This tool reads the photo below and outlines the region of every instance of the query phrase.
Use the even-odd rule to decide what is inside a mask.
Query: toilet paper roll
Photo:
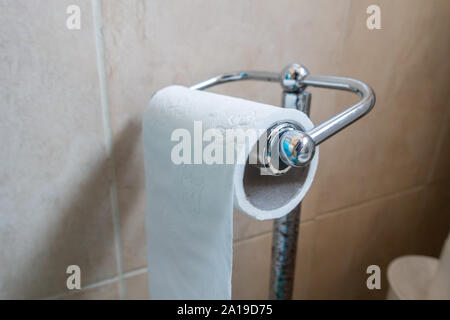
[[[179,86],[171,86],[158,91],[152,98],[145,113],[143,123],[143,134],[147,195],[147,217],[146,221],[148,269],[150,293],[151,299],[231,299],[232,246],[233,238],[233,206],[248,215],[260,220],[278,218],[288,213],[298,205],[311,185],[318,164],[318,149],[308,167],[290,170],[284,176],[273,176],[261,175],[260,169],[246,163],[250,153],[266,130],[275,123],[285,121],[294,122],[305,130],[311,129],[313,125],[307,116],[301,112],[211,93],[192,90]],[[245,132],[245,140],[234,139],[235,145],[228,138]]]

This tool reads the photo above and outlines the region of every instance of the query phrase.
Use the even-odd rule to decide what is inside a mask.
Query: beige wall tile
[[[118,286],[118,282],[109,283],[91,288],[85,289],[57,298],[60,300],[115,300],[119,299]]]
[[[450,231],[450,180],[446,180],[444,181],[440,181],[426,187],[422,195],[420,210],[421,212],[421,221],[419,229],[414,238],[414,243],[415,253],[439,257],[444,242]]]
[[[149,295],[148,278],[147,273],[143,273],[145,274],[141,274],[127,278],[126,279],[126,283],[127,297],[128,299],[137,300],[147,300],[149,299]]]
[[[416,190],[365,204],[320,217],[315,222],[315,242],[306,295],[303,296],[310,299],[375,299],[384,298],[387,287],[386,274],[386,267],[390,261],[398,256],[414,252],[413,240],[421,220],[419,212],[420,194],[423,189]],[[368,290],[366,286],[367,275],[366,268],[373,264],[380,265],[382,276],[382,290]]]
[[[296,260],[294,281],[293,294],[293,299],[307,299],[309,295],[309,288],[308,288],[312,265],[312,259],[314,252],[314,243],[316,231],[316,223],[312,221],[310,222],[301,223],[299,231],[299,236],[298,240]]]
[[[301,209],[301,217],[299,221],[304,222],[312,220],[315,216],[317,211],[318,201],[318,196],[321,194],[319,189],[320,185],[316,182],[319,178],[320,174],[320,168],[316,172],[315,180],[312,184],[310,189],[306,195],[302,202]],[[321,161],[319,158],[319,167]]]
[[[233,215],[234,221],[233,229],[234,240],[237,241],[257,235],[271,231],[273,227],[273,220],[268,220],[260,221],[250,217],[243,213],[237,210],[234,210],[234,217]]]
[[[139,268],[146,267],[147,263],[146,246],[147,242],[145,225],[146,219],[145,208],[146,210],[145,192],[136,188],[120,188],[118,191],[120,219],[120,225],[122,230],[128,230],[131,232],[122,232],[121,235],[123,266],[124,272],[132,271]]]
[[[344,41],[345,53],[339,73],[360,79],[370,84],[376,92],[377,102],[374,109],[369,115],[321,145],[321,160],[317,182],[319,190],[317,211],[326,212],[411,187],[424,184],[430,169],[430,165],[438,136],[448,104],[449,92],[446,86],[450,69],[448,57],[450,53],[450,43],[442,39],[448,39],[449,21],[448,17],[449,1],[377,1],[381,8],[382,30],[368,30],[365,25],[366,21],[366,8],[374,1],[353,1],[349,15],[348,33]],[[354,98],[341,95],[337,98],[333,109],[336,111],[353,102]]]
[[[41,298],[66,291],[66,267],[73,264],[81,266],[83,285],[113,276],[116,270],[108,180],[108,164],[105,153],[95,49],[93,38],[92,11],[90,1],[77,1],[83,13],[82,28],[77,31],[69,31],[66,27],[66,7],[74,1],[2,1],[0,8],[1,35],[0,98],[2,113],[0,120],[0,143],[2,147],[0,173],[0,288],[0,298]]]
[[[450,179],[450,123],[449,125],[450,117],[450,103],[449,101],[447,114],[448,114],[443,127],[441,129],[439,140],[436,141],[435,145],[437,148],[434,155],[435,156],[434,163],[430,164],[432,171],[430,172],[429,181],[439,181],[446,180]]]
[[[267,299],[269,292],[270,270],[271,254],[272,232],[264,235],[245,240],[234,244],[233,268],[232,283],[232,299]]]

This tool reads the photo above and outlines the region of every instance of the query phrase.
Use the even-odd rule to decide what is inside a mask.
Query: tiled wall
[[[294,298],[383,298],[387,284],[384,277],[381,291],[369,291],[365,286],[367,265],[379,264],[385,276],[387,263],[397,256],[410,253],[437,255],[450,226],[450,145],[449,60],[450,2],[409,0],[388,1],[332,0],[312,1],[102,0],[7,1],[0,0],[0,103],[1,107],[0,128],[0,298],[147,298],[145,243],[145,197],[140,127],[142,114],[152,93],[164,86],[172,84],[192,84],[218,73],[240,69],[279,70],[289,62],[302,62],[314,73],[348,76],[367,81],[377,92],[377,105],[369,115],[322,145],[317,177],[303,207],[294,293]],[[256,222],[236,212],[235,227],[233,298],[268,298],[272,222]],[[313,89],[312,120],[318,123],[354,101],[348,94]],[[280,86],[258,83],[224,86],[214,91],[278,105],[280,98]],[[83,290],[70,294],[65,286],[66,268],[70,263],[81,266]],[[66,9],[71,3],[81,6],[82,30],[70,31],[65,27]],[[367,30],[366,9],[372,3],[381,7],[382,30]]]

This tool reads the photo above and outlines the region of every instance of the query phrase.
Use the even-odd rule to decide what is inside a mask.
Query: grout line
[[[134,276],[135,276],[139,275],[144,274],[148,271],[147,267],[143,267],[143,268],[136,269],[125,273],[124,276],[125,279],[130,278]]]
[[[443,122],[439,131],[438,135],[437,142],[434,149],[430,165],[428,175],[426,180],[427,184],[431,183],[436,170],[437,165],[438,163],[439,157],[444,146],[443,145],[448,128],[447,124],[450,119],[450,108],[448,108],[448,109],[444,116]],[[450,105],[450,98],[447,104],[449,107]]]
[[[383,200],[387,200],[423,189],[426,184],[412,187],[396,192],[374,198],[358,203],[354,203],[347,206],[342,207],[321,213],[316,213],[314,217],[303,220],[300,221],[300,225],[310,224],[316,221],[316,220],[320,220],[333,215],[339,214],[347,210],[361,207],[372,204],[379,201]],[[245,237],[239,238],[233,241],[233,244],[235,244],[256,238],[264,236],[273,232],[271,230],[258,233]]]
[[[249,240],[251,240],[255,238],[262,237],[273,232],[273,230],[267,230],[269,231],[265,231],[250,235],[251,236],[246,236],[233,240],[233,245],[236,244]]]
[[[271,230],[264,231],[253,234],[249,236],[244,236],[233,240],[233,244],[236,244],[244,241],[253,239],[255,238],[264,236],[273,232],[272,228]],[[304,220],[301,220],[299,224],[302,225],[308,224],[313,222],[314,220],[314,216],[313,218],[309,218]]]
[[[273,232],[273,230],[266,230],[268,231],[264,231],[253,234],[249,236],[244,236],[233,240],[233,244],[236,244],[244,241],[253,239],[255,238],[264,236]],[[302,225],[309,224],[313,222],[314,220],[314,218],[307,218],[309,219],[301,220],[299,224]]]
[[[119,276],[114,276],[114,277],[101,280],[97,282],[92,283],[82,287],[80,290],[74,290],[72,291],[59,293],[48,297],[43,298],[43,300],[53,300],[66,296],[70,296],[74,294],[82,291],[91,289],[99,287],[117,282],[121,280]],[[143,267],[141,268],[129,271],[123,274],[123,279],[126,279],[143,274],[144,274],[148,271],[147,267]]]
[[[303,220],[300,216],[300,224],[306,224],[314,221],[315,219],[315,215],[311,216],[313,217],[304,218]]]
[[[97,282],[92,283],[82,287],[80,290],[74,290],[72,291],[59,293],[48,297],[43,298],[43,300],[54,300],[63,297],[65,297],[73,295],[82,291],[91,289],[99,287],[117,282],[119,282],[119,286],[120,284],[121,278],[118,276],[114,276],[114,277],[101,280]],[[122,275],[122,279],[126,279],[143,274],[144,274],[148,271],[147,267],[143,267],[138,269],[132,270],[127,272]]]
[[[86,286],[82,288],[82,290],[86,290],[99,287],[105,285],[113,283],[119,280],[119,278],[120,277],[116,276],[115,277],[103,280],[87,285]]]
[[[79,290],[74,290],[67,292],[60,293],[49,297],[44,298],[43,300],[55,300],[60,298],[70,296],[83,291],[103,286],[104,285],[111,284],[118,281],[120,277],[116,276],[115,277],[103,280],[87,285],[83,287]]]
[[[301,225],[309,224],[327,217],[339,214],[347,210],[359,208],[375,203],[379,201],[392,199],[400,196],[419,191],[426,187],[427,184],[423,184],[411,187],[392,193],[387,194],[360,202],[351,204],[346,206],[334,209],[320,213],[316,213],[314,217],[299,221]],[[236,244],[245,241],[264,236],[272,232],[272,230],[268,230],[270,231],[265,231],[248,236],[239,238],[233,241],[233,244]]]
[[[321,214],[317,214],[314,220],[320,220],[330,216],[334,216],[335,215],[340,214],[350,209],[362,208],[363,207],[384,200],[388,200],[411,193],[419,191],[425,188],[425,184],[417,186],[411,187],[403,190],[378,197],[362,202],[343,207],[322,213]]]
[[[107,75],[106,76],[105,58],[104,37],[103,30],[102,13],[100,0],[92,0],[93,17],[96,48],[97,63],[100,91],[102,115],[105,138],[105,146],[109,164],[110,186],[110,198],[112,214],[114,237],[114,242],[116,257],[117,270],[119,282],[119,294],[121,299],[126,299],[126,294],[125,284],[123,279],[122,254],[120,229],[119,214],[117,191],[117,180],[115,168],[113,149],[113,138],[110,115],[110,108],[108,98]]]

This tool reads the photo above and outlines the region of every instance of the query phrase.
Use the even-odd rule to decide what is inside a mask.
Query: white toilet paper
[[[244,164],[210,164],[207,156],[212,154],[226,163],[229,150],[227,145],[221,158],[219,152],[211,153],[208,147],[213,141],[218,142],[221,133],[224,137],[229,129],[253,129],[260,134],[276,122],[285,121],[295,122],[306,130],[314,126],[306,115],[296,110],[286,109],[206,92],[195,91],[179,86],[171,86],[158,91],[152,98],[143,120],[143,132],[147,193],[147,247],[150,294],[151,299],[231,299],[232,239],[233,206],[245,213],[258,219],[271,219],[280,217],[291,211],[301,201],[311,184],[318,164],[318,150],[309,166],[304,169],[291,169],[284,177],[261,176],[258,169]],[[234,152],[246,159],[251,148],[235,148]],[[249,135],[246,145],[252,147],[257,143],[259,136]]]

